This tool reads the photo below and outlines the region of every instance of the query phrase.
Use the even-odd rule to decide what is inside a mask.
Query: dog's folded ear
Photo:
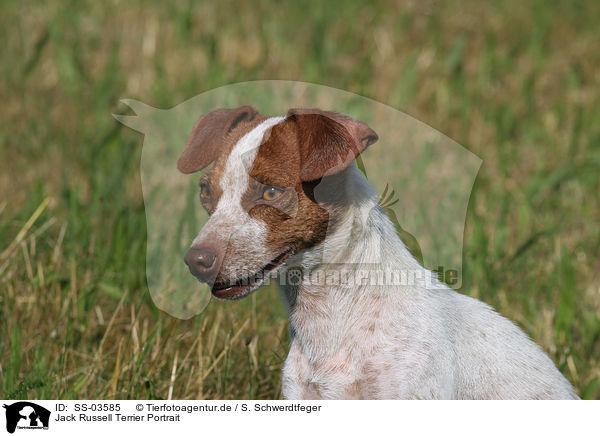
[[[325,176],[335,174],[349,166],[354,159],[370,145],[377,141],[378,135],[368,125],[343,114],[315,109],[290,109],[287,114],[287,119],[297,124],[298,142],[301,160],[300,179],[305,182],[317,180]]]
[[[220,154],[225,136],[229,134],[244,124],[252,121],[258,114],[257,109],[252,106],[247,105],[232,109],[222,109],[214,110],[202,116],[195,124],[191,132],[183,152],[178,161],[177,166],[180,171],[187,174],[202,170],[216,159]]]

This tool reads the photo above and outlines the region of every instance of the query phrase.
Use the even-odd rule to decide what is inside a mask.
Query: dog
[[[448,288],[415,260],[396,233],[392,223],[377,203],[377,196],[352,161],[379,138],[369,126],[346,115],[315,109],[290,109],[285,117],[265,117],[251,106],[217,110],[205,114],[196,122],[177,164],[180,171],[189,175],[214,164],[199,178],[200,200],[210,217],[183,258],[197,280],[208,283],[215,298],[232,300],[246,297],[271,277],[297,277],[279,283],[289,311],[291,346],[283,368],[282,391],[285,399],[578,399],[572,387],[541,348],[513,323],[498,314],[490,306]],[[370,281],[309,280],[313,277],[339,277],[340,268],[353,273],[365,268],[381,276],[390,272],[411,272],[419,279],[408,283],[374,284]]]

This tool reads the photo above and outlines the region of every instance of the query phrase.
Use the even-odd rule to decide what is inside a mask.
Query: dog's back
[[[448,289],[423,291],[427,294],[421,299],[422,313],[430,313],[430,322],[424,321],[425,328],[412,339],[420,342],[418,338],[431,334],[432,352],[422,360],[423,367],[432,367],[431,375],[437,389],[427,392],[425,383],[416,383],[415,397],[457,399],[572,399],[577,398],[571,386],[540,347],[531,340],[514,323],[500,315],[487,305],[477,300]]]

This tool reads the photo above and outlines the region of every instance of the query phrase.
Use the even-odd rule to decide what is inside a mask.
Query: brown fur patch
[[[250,172],[252,181],[244,198],[243,205],[250,215],[265,222],[269,228],[268,245],[278,252],[291,247],[297,252],[320,243],[325,239],[328,228],[334,227],[339,213],[347,204],[345,168],[349,166],[356,156],[377,139],[377,135],[368,126],[345,115],[313,109],[304,110],[295,109],[288,111],[288,118],[273,127],[266,133]],[[277,201],[270,204],[256,201],[264,185],[270,185],[285,189],[285,193]]]
[[[346,390],[346,394],[343,398],[357,400],[364,399],[363,395],[363,388],[361,380],[355,380]]]
[[[272,185],[286,190],[280,201],[271,205],[263,204],[252,204],[247,200],[245,206],[251,216],[265,222],[269,228],[267,244],[276,250],[281,251],[291,246],[297,252],[320,242],[325,238],[329,221],[329,213],[315,201],[310,199],[299,176],[301,163],[295,125],[286,120],[272,128],[269,135],[261,145],[250,173],[251,180],[261,185]],[[253,192],[251,187],[248,192]]]
[[[377,134],[364,123],[357,121],[346,115],[317,109],[289,109],[286,121],[296,124],[297,143],[300,152],[301,166],[299,174],[302,181],[310,181],[319,179],[327,175],[335,174],[347,167],[357,156],[378,139]]]

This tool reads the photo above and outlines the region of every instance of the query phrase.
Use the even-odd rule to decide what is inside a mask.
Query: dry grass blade
[[[146,375],[147,378],[150,378],[155,369],[157,364],[161,357],[169,339],[174,331],[177,321],[174,317],[171,322],[167,333],[156,351],[156,353],[154,358]]]
[[[178,352],[176,351],[175,353],[171,375],[168,394],[167,398],[168,400],[172,400],[172,398],[173,390],[176,378],[177,370]]]
[[[201,378],[203,382],[206,378],[214,369],[219,363],[226,354],[230,348],[232,344],[236,342],[241,333],[245,330],[250,322],[249,318],[244,321],[242,325],[234,335],[230,341],[226,344],[224,348],[211,365],[205,372]]]
[[[23,240],[31,228],[46,208],[50,202],[50,198],[46,197],[40,204],[36,209],[17,234],[15,238],[4,251],[0,255],[0,267],[4,264],[14,250]]]
[[[120,366],[122,351],[123,340],[122,338],[119,342],[116,360],[112,378],[111,381],[111,397],[114,397],[115,393],[116,393],[117,387],[120,371]]]
[[[103,347],[107,337],[111,330],[119,313],[128,294],[128,291],[125,291],[116,309],[113,313],[98,347],[93,359],[92,363],[91,363],[84,383],[82,383],[82,388],[86,386],[90,382],[93,371],[98,368],[98,365],[101,360]]]

